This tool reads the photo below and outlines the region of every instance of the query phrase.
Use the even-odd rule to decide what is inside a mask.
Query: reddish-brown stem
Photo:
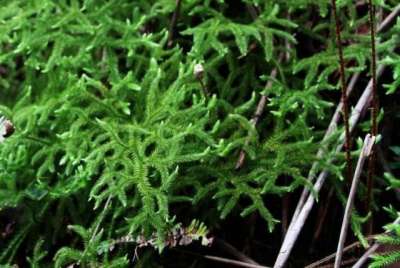
[[[180,11],[181,3],[183,1],[179,0],[176,0],[176,7],[171,19],[170,28],[169,26],[168,41],[167,46],[171,48],[174,42],[173,41],[175,29]]]
[[[369,14],[370,33],[371,43],[371,69],[372,91],[372,98],[371,121],[371,135],[376,136],[378,133],[377,117],[378,113],[378,97],[377,92],[376,69],[376,59],[375,36],[375,18],[374,20],[375,12],[375,7],[372,2],[372,0],[368,0]],[[372,213],[371,208],[371,204],[373,200],[373,177],[375,173],[375,158],[376,160],[375,150],[373,150],[369,158],[369,164],[367,182],[367,189],[366,210]],[[373,230],[373,221],[371,217],[368,223],[367,228],[367,233],[371,234]]]
[[[285,194],[287,195],[283,196],[282,203],[282,239],[284,239],[285,235],[286,235],[289,223],[289,214],[290,198],[289,194]]]
[[[349,122],[349,114],[347,94],[346,86],[345,71],[344,67],[345,65],[344,61],[342,44],[340,27],[336,7],[336,0],[331,0],[335,20],[336,32],[336,36],[337,46],[339,57],[339,62],[340,66],[339,70],[340,74],[341,88],[343,108],[342,113],[343,111],[343,120],[345,128],[345,150],[347,173],[347,181],[350,182],[352,174],[350,148],[351,150],[351,142]]]

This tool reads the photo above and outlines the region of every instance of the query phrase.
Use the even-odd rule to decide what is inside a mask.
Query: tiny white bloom
[[[6,118],[2,116],[1,118],[0,116],[0,143],[1,143],[14,132],[14,127],[10,120],[4,119]]]
[[[198,78],[202,77],[203,73],[204,73],[204,69],[203,65],[199,63],[200,64],[196,64],[194,67],[194,72],[193,70],[194,75]]]

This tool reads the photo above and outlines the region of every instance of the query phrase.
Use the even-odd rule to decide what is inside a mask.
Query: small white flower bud
[[[4,139],[10,136],[14,133],[15,130],[13,125],[11,121],[4,118],[5,117],[0,117],[0,142],[4,141]]]
[[[203,75],[204,71],[204,69],[203,65],[199,63],[200,64],[196,64],[194,67],[194,72],[193,72],[197,79],[201,79]]]

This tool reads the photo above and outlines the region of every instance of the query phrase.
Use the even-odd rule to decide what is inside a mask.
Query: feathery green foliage
[[[193,0],[183,1],[173,48],[167,46],[170,18],[175,9],[175,1],[35,0],[7,0],[0,6],[0,113],[13,121],[16,133],[0,144],[0,214],[17,214],[11,233],[0,241],[0,263],[43,267],[54,261],[56,268],[78,263],[83,266],[126,267],[131,261],[132,247],[117,247],[113,252],[97,253],[104,244],[123,236],[157,236],[157,248],[162,250],[168,232],[178,224],[198,219],[205,224],[195,223],[202,236],[222,221],[209,216],[214,214],[221,219],[237,214],[245,217],[255,212],[264,219],[268,230],[272,232],[279,221],[272,211],[268,198],[293,192],[301,186],[311,187],[306,177],[319,147],[325,122],[332,109],[331,99],[323,97],[338,87],[334,72],[338,69],[333,38],[325,42],[325,36],[332,31],[327,1],[244,1],[238,4],[238,11],[230,1]],[[351,64],[346,74],[367,70],[368,46],[366,36],[351,38],[367,18],[358,16],[350,1],[341,1],[339,6],[348,9],[348,17],[344,18],[344,36],[352,43],[345,48],[345,57]],[[322,42],[313,55],[297,55],[298,36]],[[255,127],[251,118],[261,94],[268,98],[263,121]],[[382,50],[394,51],[398,23],[392,30],[381,36]],[[207,97],[193,72],[196,63],[204,66],[203,82],[211,94]],[[385,61],[394,66],[394,80],[398,77],[397,53],[391,52]],[[247,155],[246,164],[239,170],[235,169],[238,153],[243,149]],[[246,4],[255,4],[260,13],[254,19],[246,10]],[[328,164],[321,160],[321,166],[334,171],[342,163]],[[191,209],[192,205],[210,207],[205,213]],[[388,85],[388,93],[395,92],[396,82]],[[316,22],[310,9],[316,9],[320,17]],[[275,78],[268,75],[276,68],[278,74]],[[264,88],[268,80],[273,86]],[[335,179],[339,189],[344,186]],[[384,7],[391,9],[391,2]]]
[[[386,226],[385,227],[386,231],[390,232],[390,234],[386,235],[381,235],[377,237],[377,241],[381,244],[388,245],[400,246],[400,226],[397,222],[397,224],[390,224]],[[371,265],[369,265],[369,267],[374,268],[383,267],[387,266],[391,264],[398,263],[400,260],[400,251],[396,250],[398,251],[394,251],[381,254],[372,256],[373,260],[373,261]]]

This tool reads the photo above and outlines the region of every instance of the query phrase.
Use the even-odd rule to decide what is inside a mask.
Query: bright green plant
[[[200,219],[188,227],[199,231],[197,238],[206,236],[208,230],[233,213],[244,217],[256,212],[266,221],[266,231],[273,231],[278,221],[269,208],[268,197],[274,195],[281,196],[303,186],[310,187],[306,177],[317,150],[332,104],[321,96],[338,87],[337,80],[331,79],[338,66],[335,56],[334,39],[328,40],[319,51],[309,57],[298,55],[292,47],[298,45],[295,32],[316,40],[323,40],[332,29],[326,1],[244,1],[258,5],[260,13],[255,19],[244,10],[237,14],[231,9],[234,4],[222,1],[183,0],[174,47],[167,47],[170,17],[175,8],[175,1],[35,0],[4,0],[0,8],[0,66],[1,114],[13,121],[16,133],[0,144],[0,213],[16,215],[11,234],[0,241],[0,264],[28,263],[33,267],[43,267],[53,262],[59,267],[78,263],[84,266],[126,267],[134,247],[116,247],[114,251],[98,251],[121,237],[155,237],[154,247],[161,251],[172,229],[196,219]],[[355,64],[347,72],[364,71],[368,57],[368,43],[362,38],[345,49],[345,58]],[[345,36],[350,37],[366,19],[357,17],[349,1],[341,1],[340,6],[348,8],[349,22],[344,30]],[[262,122],[255,127],[251,118],[261,94],[267,96],[268,102]],[[321,21],[312,26],[312,32],[304,24],[312,15],[309,7],[317,8]],[[202,81],[210,94],[206,94],[193,71],[196,64],[204,66]],[[247,153],[246,164],[238,171],[235,167],[240,149]],[[382,37],[387,50],[393,50],[394,43],[390,41],[389,33]],[[190,210],[192,205],[211,207],[207,212]],[[336,170],[336,166],[321,161],[321,166]],[[268,76],[274,68],[277,72],[277,77]],[[287,49],[290,55],[286,61],[282,60]],[[392,53],[388,62],[399,56]],[[272,87],[263,88],[269,80]]]

